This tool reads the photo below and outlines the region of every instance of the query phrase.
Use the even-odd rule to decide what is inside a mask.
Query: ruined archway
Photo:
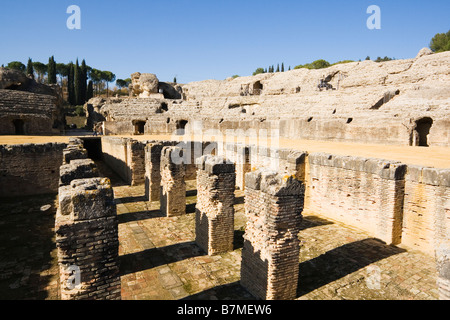
[[[253,95],[260,95],[263,89],[263,85],[262,84],[260,81],[258,81],[253,84]]]
[[[177,135],[184,135],[185,133],[186,126],[188,123],[188,121],[186,120],[177,120],[176,123],[176,127]]]
[[[429,147],[428,136],[430,132],[430,130],[433,124],[433,120],[429,117],[425,117],[415,121],[416,125],[414,131],[414,133],[415,141],[413,141],[415,146]]]
[[[14,129],[15,131],[15,135],[24,135],[25,133],[25,124],[23,120],[19,119],[14,119],[16,120],[13,120]]]
[[[146,122],[144,121],[133,121],[134,129],[134,135],[144,135],[145,131],[145,126]]]

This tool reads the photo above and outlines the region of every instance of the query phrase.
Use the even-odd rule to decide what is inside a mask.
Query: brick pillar
[[[186,194],[185,171],[185,166],[183,162],[183,150],[178,147],[164,147],[162,150],[160,167],[161,171],[161,179],[160,200],[161,210],[167,217],[178,216],[186,214]]]
[[[144,152],[145,144],[139,141],[129,139],[126,144],[127,154],[127,161],[130,173],[129,182],[132,186],[140,185],[145,182],[145,156]]]
[[[145,148],[145,197],[147,201],[159,201],[160,197],[161,178],[160,164],[161,160],[161,153],[164,146],[163,143],[149,143]]]
[[[233,250],[234,228],[234,217],[235,183],[236,177],[234,164],[228,163],[224,158],[216,156],[203,156],[198,160],[197,183],[196,226],[196,243],[209,255],[215,255]]]
[[[439,300],[450,300],[450,247],[446,245],[446,247],[436,250],[436,262],[438,274],[438,279],[437,281],[439,293]]]
[[[117,300],[121,298],[121,287],[119,271],[118,250],[119,243],[118,238],[118,222],[113,192],[109,179],[105,178],[92,178],[86,179],[73,180],[70,185],[59,187],[59,207],[57,211],[55,224],[56,238],[56,244],[58,251],[58,260],[60,272],[60,291],[62,300],[84,300],[88,299],[103,300]]]
[[[299,267],[299,256],[300,242],[298,238],[299,229],[302,218],[305,185],[292,176],[279,174],[275,172],[259,170],[246,174],[245,207],[247,223],[244,239],[244,246],[242,251],[241,274],[241,284],[256,297],[265,300],[287,300],[296,298]]]

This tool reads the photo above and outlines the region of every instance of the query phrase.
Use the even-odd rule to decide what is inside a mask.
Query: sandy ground
[[[341,142],[302,140],[291,140],[280,138],[279,147],[286,148],[290,148],[310,152],[323,152],[333,154],[353,156],[368,157],[399,161],[405,164],[414,165],[419,165],[438,168],[450,168],[450,148],[446,147],[415,147],[365,144]],[[0,136],[0,145],[3,144],[9,145],[14,144],[37,143],[60,142],[67,143],[70,137],[68,136]],[[183,138],[169,135],[153,135],[151,136],[120,136],[123,137],[131,137],[137,140],[167,140],[176,138],[181,139]]]

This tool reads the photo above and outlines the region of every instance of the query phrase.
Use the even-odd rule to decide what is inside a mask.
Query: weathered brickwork
[[[183,155],[183,150],[178,147],[163,147],[161,154],[161,165],[160,163],[161,177],[160,200],[162,213],[168,217],[177,216],[186,214],[186,194],[185,171],[185,166],[182,159]]]
[[[59,169],[63,161],[63,151],[66,147],[66,144],[60,143],[48,143],[46,144],[3,145],[0,145],[0,197],[8,197],[21,196],[56,193],[58,192],[59,182]]]
[[[144,150],[145,166],[145,198],[149,201],[159,201],[160,197],[161,178],[161,172],[160,167],[162,150],[164,146],[171,146],[175,145],[175,142],[162,141],[160,142],[151,142],[146,145]]]
[[[118,260],[118,223],[113,191],[109,180],[105,178],[91,178],[85,179],[73,180],[70,185],[61,187],[59,191],[59,207],[57,211],[55,224],[56,238],[56,244],[58,251],[58,260],[60,271],[60,291],[62,300],[83,300],[90,299],[101,300],[120,299],[121,289]]]
[[[104,161],[127,183],[131,185],[139,185],[145,183],[145,154],[144,149],[147,142],[145,141],[137,141],[129,138],[107,137],[102,137],[102,149]]]
[[[209,255],[214,255],[219,254],[233,250],[234,228],[234,206],[235,194],[234,196],[236,176],[234,164],[228,163],[225,158],[217,156],[204,156],[199,159],[197,175],[197,193],[196,216],[196,243]]]
[[[362,229],[370,233],[389,244],[400,244],[401,237],[404,190],[405,184],[404,177],[406,170],[406,166],[400,163],[374,159],[365,159],[353,157],[337,156],[327,154],[317,153],[309,155],[309,209],[313,211]]]
[[[408,166],[406,177],[402,238],[402,243],[412,248],[417,249],[430,254],[434,254],[434,250],[444,241],[450,240],[450,170],[442,170],[431,168],[426,168],[415,166]]]
[[[83,142],[81,139],[75,138],[71,138],[69,139],[69,143],[67,146],[63,151],[63,164],[69,164],[71,160],[86,159],[88,158],[88,154],[86,149],[83,146]]]
[[[446,239],[446,243],[438,247],[436,251],[436,259],[438,275],[438,280],[439,300],[450,300],[450,245],[449,239]]]
[[[69,164],[62,165],[60,168],[60,186],[65,186],[70,184],[72,180],[79,179],[98,177],[99,174],[97,168],[96,164],[90,159],[80,159],[78,160],[71,160]]]
[[[144,149],[147,142],[141,142],[133,140],[127,140],[127,157],[128,155],[127,163],[130,169],[131,176],[129,181],[132,186],[137,185],[144,184],[145,180],[145,156]]]
[[[34,93],[15,90],[6,90],[0,89],[0,135],[6,135],[25,134],[34,135],[53,134],[52,128],[57,118],[58,109],[57,104],[57,98],[51,95]],[[16,124],[17,120],[21,123],[19,131]]]
[[[246,175],[245,208],[247,223],[244,238],[244,246],[242,250],[241,277],[241,284],[258,299],[276,300],[295,299],[298,281],[300,243],[298,235],[302,218],[304,191],[304,184],[291,176],[284,176],[271,171],[254,171]]]

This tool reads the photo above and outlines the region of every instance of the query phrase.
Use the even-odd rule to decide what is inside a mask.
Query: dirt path
[[[414,165],[419,165],[438,168],[450,168],[450,148],[446,147],[431,147],[427,148],[421,147],[396,146],[386,145],[377,145],[353,143],[325,141],[299,140],[290,140],[281,138],[279,146],[285,148],[290,148],[310,152],[308,153],[319,152],[323,152],[333,154],[353,156],[368,157],[399,161],[405,164]],[[14,144],[37,143],[59,142],[68,143],[69,136],[0,136],[0,144],[5,144],[9,145]],[[123,137],[130,137],[139,140],[169,140],[175,138],[170,135],[154,135],[150,136],[120,136]],[[181,139],[181,137],[174,137],[177,138]]]

